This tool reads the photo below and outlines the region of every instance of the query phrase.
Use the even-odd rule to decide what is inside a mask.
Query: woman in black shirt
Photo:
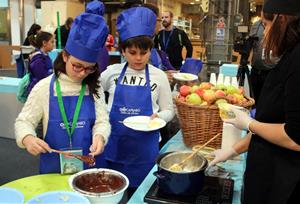
[[[236,144],[229,150],[219,150],[215,151],[216,159],[213,164],[226,160],[237,154],[248,150],[248,154],[244,179],[244,190],[243,203],[248,204],[269,204],[300,203],[300,80],[300,7],[299,0],[266,0],[263,11],[267,13],[273,14],[273,20],[266,24],[264,43],[267,61],[273,62],[280,58],[276,66],[272,69],[267,77],[261,93],[260,99],[257,105],[257,111],[254,119],[250,118],[248,114],[234,107],[231,108],[236,116],[234,119],[227,119],[223,121],[233,124],[240,129],[248,129],[250,132],[245,138]]]

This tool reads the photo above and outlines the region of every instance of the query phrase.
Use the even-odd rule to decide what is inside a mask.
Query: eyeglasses
[[[84,70],[84,71],[88,73],[92,73],[96,71],[97,67],[96,64],[92,66],[85,67],[82,65],[78,64],[74,64],[71,62],[70,62],[72,66],[74,71],[76,72],[80,72]]]

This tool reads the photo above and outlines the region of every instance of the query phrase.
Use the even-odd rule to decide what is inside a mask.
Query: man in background
[[[184,31],[173,26],[173,13],[169,11],[167,11],[162,13],[162,24],[164,28],[164,29],[159,32],[155,37],[154,41],[155,45],[154,44],[155,48],[165,51],[168,55],[171,63],[176,70],[179,70],[182,65],[183,58],[182,55],[182,51],[183,47],[185,47],[187,51],[185,58],[190,57],[192,56],[193,48],[191,43],[187,35]]]
[[[68,17],[67,20],[66,20],[64,25],[60,26],[61,36],[61,48],[64,48],[66,44],[69,34],[71,26],[73,22],[73,18],[72,17]],[[58,37],[57,28],[54,33],[55,34],[56,46],[57,48],[58,46]]]

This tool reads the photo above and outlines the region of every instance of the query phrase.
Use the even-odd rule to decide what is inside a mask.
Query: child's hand
[[[93,142],[91,146],[90,147],[91,154],[90,152],[89,155],[94,156],[101,154],[103,152],[105,143],[104,137],[101,135],[95,135],[93,138]]]
[[[150,116],[150,120],[155,119],[153,118],[158,118],[159,117],[157,113],[155,113]]]
[[[40,154],[41,153],[45,153],[50,151],[51,150],[48,144],[43,140],[35,136],[31,135],[28,135],[24,137],[23,141],[22,141],[27,150],[30,154],[35,155],[35,156]]]

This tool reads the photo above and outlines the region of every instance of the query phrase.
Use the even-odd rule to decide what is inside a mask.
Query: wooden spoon
[[[65,156],[74,157],[84,162],[85,163],[86,163],[91,167],[95,165],[96,163],[95,158],[89,155],[88,156],[82,155],[78,155],[63,151],[52,149],[51,148],[51,152],[53,152],[65,155]]]
[[[182,171],[184,163],[190,159],[195,155],[202,149],[206,146],[216,138],[222,134],[220,133],[219,133],[213,137],[204,144],[201,146],[195,151],[180,162],[178,163],[173,164],[170,168],[169,166],[169,170],[177,172]]]

